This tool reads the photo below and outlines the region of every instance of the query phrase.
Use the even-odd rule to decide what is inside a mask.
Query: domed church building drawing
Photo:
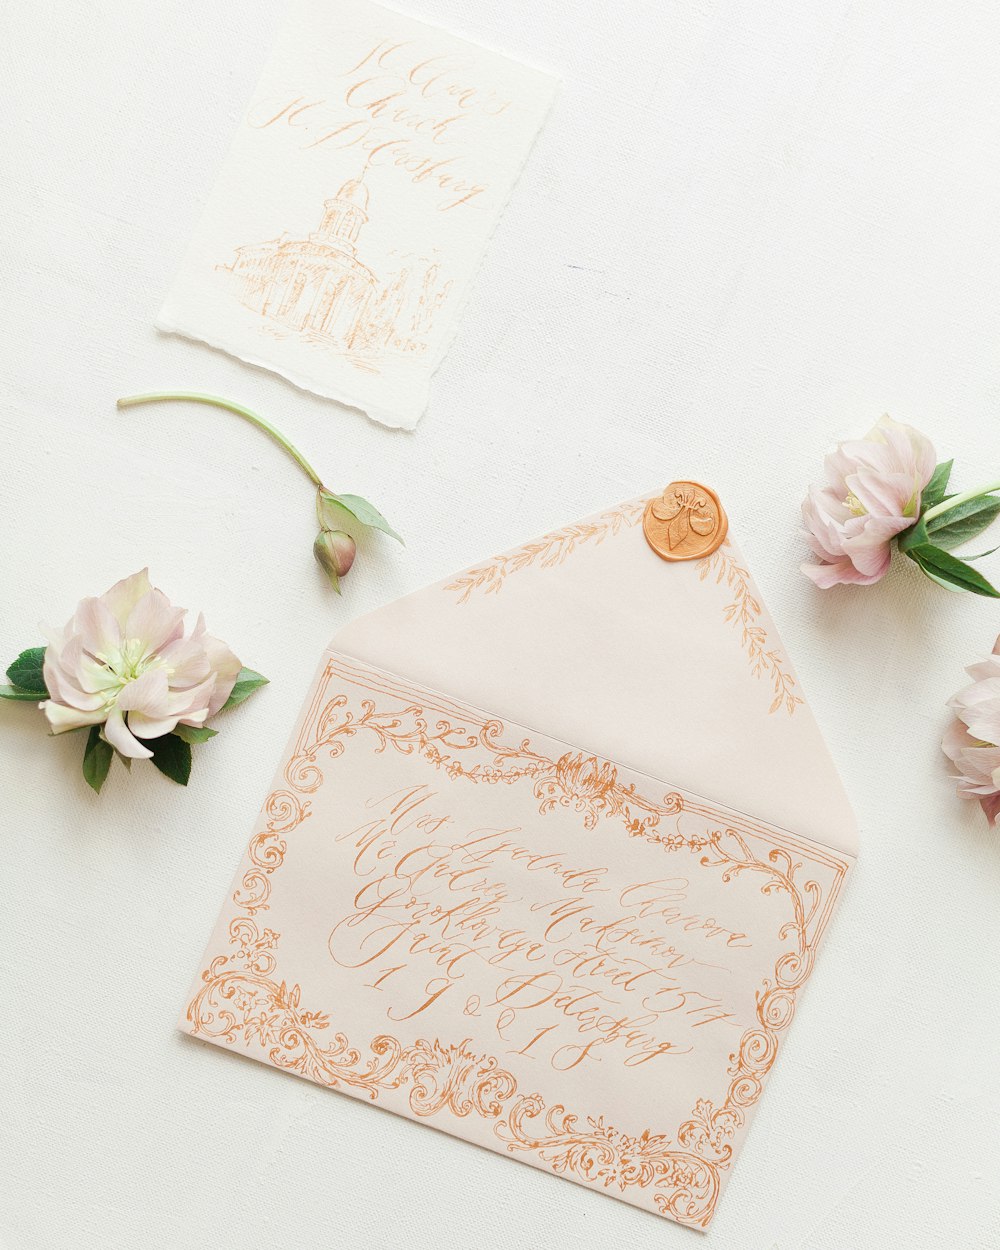
[[[291,239],[287,233],[266,242],[237,247],[232,265],[221,266],[242,280],[241,302],[265,316],[324,344],[350,350],[357,347],[365,325],[366,312],[378,286],[375,274],[358,258],[355,244],[368,218],[369,193],[362,177],[345,182],[333,198],[326,200],[319,228],[305,239]]]

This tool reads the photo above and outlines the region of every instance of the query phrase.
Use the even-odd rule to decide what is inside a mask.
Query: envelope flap
[[[645,541],[641,523],[647,495],[553,532],[365,615],[341,630],[330,645],[339,652],[656,777],[667,777],[706,797],[854,856],[857,852],[857,826],[834,766],[776,630],[731,536],[704,560],[662,561]]]

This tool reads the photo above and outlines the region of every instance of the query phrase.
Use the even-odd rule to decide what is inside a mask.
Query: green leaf
[[[238,674],[236,682],[230,695],[226,702],[219,711],[223,711],[240,704],[259,688],[268,684],[269,680],[253,670],[243,667]]]
[[[186,786],[190,776],[192,757],[191,746],[172,732],[159,738],[149,740],[146,744],[153,753],[152,762],[159,771],[178,784]]]
[[[938,547],[950,550],[972,539],[989,527],[1000,513],[1000,498],[984,494],[948,510],[926,522],[926,531],[931,542]]]
[[[917,561],[918,566],[923,574],[925,576],[946,590],[952,593],[959,594],[963,593],[963,587],[951,583],[945,580]]]
[[[989,597],[1000,598],[1000,592],[971,566],[951,555],[947,552],[928,543],[925,543],[906,552],[930,578],[940,584],[947,583],[957,589]]]
[[[43,675],[44,647],[35,647],[22,651],[6,670],[6,676],[13,686],[26,691],[37,697],[49,697]]]
[[[0,699],[6,699],[12,701],[30,701],[37,704],[42,696],[33,691],[11,686],[0,685]]]
[[[922,511],[928,510],[944,500],[954,461],[951,460],[938,464],[931,478],[922,493],[921,500]]]
[[[339,529],[343,523],[343,512],[366,526],[379,530],[403,544],[403,539],[373,505],[362,497],[349,494],[338,495],[321,488],[318,493],[317,509],[321,525],[327,529]]]
[[[998,546],[983,552],[980,552],[974,555],[965,554],[963,558],[967,561],[971,561],[981,559],[993,554],[997,551],[1000,551],[1000,546]]]
[[[910,554],[912,549],[929,543],[926,523],[921,519],[914,525],[897,536],[897,546],[902,553]]]
[[[202,743],[217,735],[217,731],[206,726],[200,727],[189,726],[178,723],[172,733],[183,741],[192,744]]]
[[[90,729],[82,763],[82,770],[85,779],[92,789],[99,793],[108,774],[114,755],[113,747],[101,737],[100,725],[93,725]]]
[[[337,497],[327,491],[319,489],[317,499],[317,516],[322,530],[333,530],[340,529],[347,522],[357,519],[348,507],[340,503]]]

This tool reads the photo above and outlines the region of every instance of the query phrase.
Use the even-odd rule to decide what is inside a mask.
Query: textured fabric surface
[[[79,777],[80,738],[49,739],[31,706],[0,706],[5,888],[0,932],[4,1025],[0,1032],[0,1244],[7,1250],[145,1250],[331,1245],[390,1250],[696,1246],[698,1234],[177,1035],[173,1023],[321,647],[350,618],[477,559],[677,476],[700,478],[718,489],[838,764],[861,824],[861,857],[706,1245],[725,1250],[907,1250],[944,1245],[983,1250],[1000,1242],[997,916],[1000,844],[975,807],[955,799],[938,748],[947,698],[1000,631],[996,605],[947,594],[902,567],[876,588],[820,593],[798,574],[797,505],[832,441],[863,432],[883,410],[926,430],[965,488],[1000,464],[998,357],[998,12],[986,2],[623,0],[621,4],[425,0],[413,13],[557,73],[565,85],[499,226],[418,433],[393,433],[203,347],[158,335],[151,326],[274,36],[280,5],[43,3],[6,5],[0,19],[5,174],[0,192],[5,274],[0,309],[1,645],[6,654],[39,640],[36,621],[63,622],[78,599],[145,565],[174,601],[206,612],[209,628],[273,681],[201,750],[186,792],[149,769],[116,770],[98,799]],[[366,540],[340,600],[325,587],[310,555],[314,524],[309,484],[257,431],[204,407],[114,410],[116,396],[166,386],[217,392],[248,403],[285,428],[339,488],[371,496],[408,539],[406,549]]]

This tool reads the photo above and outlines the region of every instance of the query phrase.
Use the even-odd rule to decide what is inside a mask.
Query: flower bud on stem
[[[339,594],[339,581],[350,569],[356,553],[355,540],[339,526],[339,521],[347,518],[363,526],[380,530],[401,542],[400,538],[377,509],[362,497],[348,494],[338,495],[326,488],[317,472],[297,447],[269,422],[258,414],[240,404],[213,395],[189,392],[156,392],[121,398],[117,401],[118,408],[123,409],[142,404],[166,401],[185,401],[209,405],[230,411],[261,429],[297,463],[317,489],[316,506],[321,530],[314,543],[314,555]]]

